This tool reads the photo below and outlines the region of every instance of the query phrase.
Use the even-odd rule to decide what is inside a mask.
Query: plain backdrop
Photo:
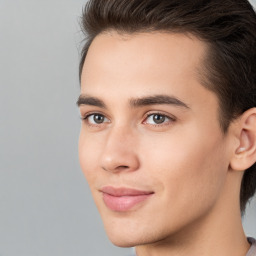
[[[128,255],[132,249],[123,249],[113,246],[106,237],[99,215],[93,202],[86,182],[79,166],[77,147],[80,125],[79,113],[75,103],[79,93],[78,66],[82,36],[79,25],[79,17],[86,0],[0,0],[0,256],[71,256]],[[256,237],[256,199],[251,204],[244,219],[244,226],[247,235]]]

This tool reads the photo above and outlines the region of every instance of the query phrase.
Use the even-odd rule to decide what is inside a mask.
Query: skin
[[[243,126],[255,112],[246,114],[238,121],[233,123],[226,135],[222,133],[218,119],[218,100],[216,95],[204,87],[198,74],[208,49],[204,43],[191,35],[164,33],[145,33],[130,35],[120,35],[113,31],[96,36],[90,47],[83,69],[81,80],[81,95],[79,105],[82,118],[90,116],[82,121],[79,143],[79,153],[80,163],[103,221],[108,236],[115,245],[125,247],[136,246],[137,256],[166,255],[205,255],[209,256],[214,255],[245,255],[249,248],[241,223],[239,200],[240,185],[243,171],[250,164],[248,158],[241,158],[245,153],[236,153],[239,147],[248,147],[252,144],[247,131]],[[155,192],[151,197],[126,212],[111,211],[104,203],[100,189],[107,185],[118,187],[124,187]],[[166,95],[179,100],[187,105],[154,103],[145,105],[131,105],[129,101],[156,95]],[[93,118],[99,113],[103,122],[97,124]],[[157,124],[154,120],[158,113],[164,122]],[[99,103],[85,97],[95,97],[105,105],[100,107]],[[255,118],[251,118],[251,123],[256,123]],[[254,154],[252,161],[256,160]]]

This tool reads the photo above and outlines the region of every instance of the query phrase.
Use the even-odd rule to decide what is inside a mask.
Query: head
[[[87,2],[82,19],[82,24],[87,37],[83,50],[80,64],[81,96],[78,102],[81,107],[81,114],[85,119],[82,124],[79,146],[80,162],[111,240],[120,246],[133,246],[134,242],[115,238],[120,236],[120,226],[124,238],[135,232],[141,239],[141,243],[148,242],[146,227],[153,222],[152,229],[148,231],[159,239],[194,224],[226,204],[229,210],[238,206],[243,214],[249,199],[254,195],[256,188],[255,144],[256,68],[256,15],[250,4],[245,0],[158,1],[154,0],[127,1],[123,0],[96,0]],[[118,210],[108,195],[139,192],[121,191],[123,187],[136,189],[148,193],[138,197],[139,202],[133,205],[128,196],[126,201],[120,201]],[[112,187],[119,188],[113,192]]]

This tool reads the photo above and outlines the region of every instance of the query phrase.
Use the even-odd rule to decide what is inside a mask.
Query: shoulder
[[[248,237],[248,241],[251,245],[251,247],[248,252],[246,256],[256,256],[256,240],[254,238]]]

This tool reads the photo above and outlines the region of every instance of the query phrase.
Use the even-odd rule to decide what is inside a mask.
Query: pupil
[[[99,124],[103,122],[104,120],[103,116],[99,115],[94,115],[94,122]]]
[[[165,117],[161,115],[154,115],[153,118],[154,122],[158,124],[163,123],[165,119]]]

